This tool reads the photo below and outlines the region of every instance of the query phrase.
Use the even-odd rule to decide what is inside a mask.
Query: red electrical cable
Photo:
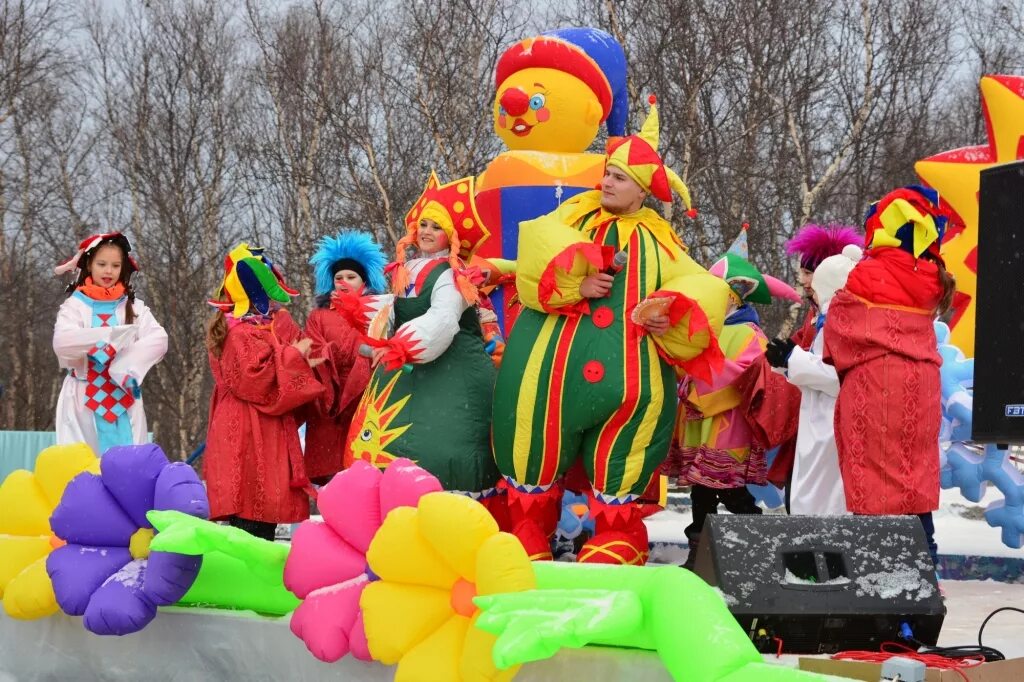
[[[771,637],[777,644],[777,648],[776,657],[779,658],[781,657],[783,650],[783,640],[778,637]]]
[[[897,656],[920,661],[928,667],[944,670],[955,670],[964,680],[969,682],[969,678],[962,672],[962,668],[970,668],[980,665],[986,661],[982,655],[953,658],[931,654],[922,654],[911,648],[895,642],[887,642],[882,644],[880,652],[867,651],[844,651],[833,655],[832,659],[876,663],[883,663],[889,659]]]

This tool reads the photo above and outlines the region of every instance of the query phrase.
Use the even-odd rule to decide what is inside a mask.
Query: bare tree
[[[120,179],[127,208],[126,225],[137,246],[147,285],[142,293],[172,340],[166,357],[146,383],[147,411],[156,437],[168,451],[183,456],[205,436],[207,365],[203,346],[204,324],[209,309],[203,303],[223,275],[219,265],[227,246],[246,232],[243,214],[235,211],[233,178],[238,169],[236,129],[246,101],[236,75],[240,64],[238,29],[229,10],[214,0],[195,1],[133,9],[119,19],[92,18],[90,28],[96,63],[96,86],[102,94],[101,116],[107,126],[109,159]]]
[[[60,296],[47,272],[57,258],[46,222],[66,220],[55,203],[52,167],[56,151],[47,134],[68,104],[62,92],[69,87],[73,64],[70,49],[60,41],[69,24],[68,7],[61,2],[3,2],[0,6],[0,222],[0,299],[9,316],[0,333],[0,339],[7,351],[0,360],[3,389],[0,428],[38,428],[53,423],[53,396],[60,379],[49,343],[52,322],[38,312],[55,309]]]

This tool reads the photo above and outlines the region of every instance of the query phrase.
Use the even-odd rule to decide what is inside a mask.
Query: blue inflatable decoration
[[[563,495],[561,516],[556,529],[556,540],[563,541],[573,541],[584,532],[594,533],[594,522],[589,513],[588,499],[585,495],[566,490]]]
[[[941,471],[941,484],[943,488],[958,488],[965,498],[973,502],[980,502],[990,482],[1003,494],[1004,499],[991,503],[984,514],[989,526],[1001,528],[1001,540],[1008,547],[1019,549],[1024,545],[1024,478],[1009,458],[1009,452],[1000,450],[994,445],[987,445],[981,453],[962,443],[953,443],[946,454],[946,464]]]
[[[971,419],[973,403],[973,389],[974,359],[966,357],[962,351],[949,343],[950,329],[945,323],[935,322],[935,330],[939,345],[938,350],[942,359],[941,374],[942,403],[943,407],[943,426],[940,441],[963,442],[971,439]]]
[[[754,496],[755,500],[758,504],[763,504],[770,509],[776,509],[783,506],[785,502],[785,488],[781,489],[770,483],[763,485],[748,484],[747,487],[749,492]],[[770,468],[774,459],[778,452],[778,448],[774,448],[766,452],[767,466]]]
[[[940,484],[943,489],[957,488],[966,499],[976,503],[982,500],[990,483],[1003,494],[1003,499],[989,504],[984,516],[990,526],[1001,528],[1001,540],[1008,547],[1019,549],[1024,545],[1024,477],[1011,460],[1009,450],[1000,450],[994,445],[983,446],[970,444],[972,420],[974,360],[966,357],[962,351],[949,343],[950,329],[944,324],[936,321],[935,329],[942,361],[941,376],[943,423],[940,439],[941,473]]]

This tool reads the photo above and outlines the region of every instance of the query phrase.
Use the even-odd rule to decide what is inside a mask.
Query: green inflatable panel
[[[677,567],[608,566],[551,562],[534,562],[538,589],[523,592],[476,597],[475,603],[482,611],[475,626],[498,637],[492,653],[498,669],[551,657],[562,647],[577,648],[590,644],[655,650],[674,679],[689,682],[793,682],[830,679],[824,676],[766,663],[732,616],[718,593],[693,573]]]
[[[175,511],[149,511],[146,517],[159,532],[153,539],[151,546],[153,550],[203,556],[202,567],[193,585],[178,603],[188,605],[251,610],[262,614],[279,616],[291,613],[301,602],[283,586],[283,569],[290,550],[289,546],[257,538],[237,528],[218,524]]]

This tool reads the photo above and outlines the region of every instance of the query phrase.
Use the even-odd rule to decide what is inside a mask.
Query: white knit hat
[[[855,245],[846,245],[840,254],[825,258],[814,271],[811,286],[817,296],[819,306],[825,306],[831,299],[836,291],[844,287],[849,274],[863,255],[862,249]]]

